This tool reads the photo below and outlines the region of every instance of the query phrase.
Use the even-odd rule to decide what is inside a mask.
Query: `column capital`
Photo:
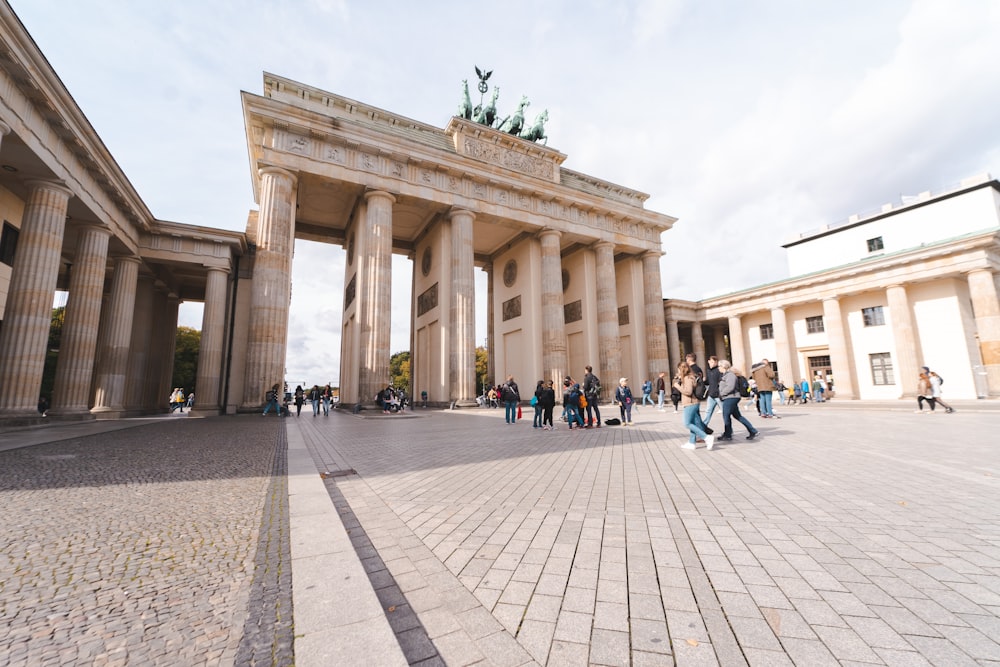
[[[73,191],[61,180],[38,179],[28,179],[23,183],[33,190],[45,190],[62,194],[71,199],[74,195]]]
[[[604,240],[599,240],[594,242],[591,247],[595,250],[601,250],[599,249],[610,248],[612,252],[615,246],[612,242]]]
[[[365,191],[364,196],[366,201],[373,198],[384,198],[388,199],[392,203],[396,203],[396,198],[390,193],[382,190],[370,189]]]
[[[111,258],[116,262],[141,264],[141,258],[133,255],[116,255]]]
[[[272,166],[263,166],[258,169],[258,175],[262,177],[265,175],[280,175],[289,178],[293,183],[298,181],[298,176],[296,173],[280,167]]]
[[[10,133],[12,129],[9,125],[2,121],[0,121],[0,139]]]
[[[665,253],[659,250],[648,250],[640,254],[640,258],[645,259],[655,257],[657,260],[662,257]]]
[[[448,219],[452,219],[458,216],[465,215],[470,217],[475,221],[476,214],[471,210],[459,207],[453,207],[447,214]]]
[[[537,233],[538,237],[542,239],[546,237],[553,236],[558,239],[562,237],[562,232],[558,230],[550,228],[544,228]]]

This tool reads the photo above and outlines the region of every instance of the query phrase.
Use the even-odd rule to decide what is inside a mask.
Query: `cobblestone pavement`
[[[0,665],[174,665],[292,664],[290,573],[281,574],[281,561],[288,553],[287,499],[284,483],[284,430],[278,420],[220,418],[155,420],[143,426],[0,452]]]
[[[321,471],[357,470],[357,474],[327,479],[353,534],[364,533],[355,544],[411,664],[673,665],[1000,665],[1000,413],[959,410],[954,414],[915,415],[908,405],[892,410],[839,409],[831,405],[779,407],[783,420],[753,420],[763,437],[748,443],[739,425],[735,441],[688,452],[680,415],[641,409],[632,428],[545,432],[531,428],[530,419],[506,426],[500,410],[418,411],[412,416],[354,416],[336,411],[329,418],[286,419],[288,429],[299,429]]]

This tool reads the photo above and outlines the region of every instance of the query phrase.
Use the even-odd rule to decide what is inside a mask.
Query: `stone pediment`
[[[452,137],[456,153],[496,167],[510,170],[554,183],[560,183],[560,166],[567,156],[555,150],[495,129],[458,117],[453,117],[445,130]]]

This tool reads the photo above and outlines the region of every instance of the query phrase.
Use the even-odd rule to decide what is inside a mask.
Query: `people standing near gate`
[[[824,402],[825,384],[823,378],[820,374],[816,374],[813,384],[813,397],[816,403]]]
[[[721,374],[719,385],[719,392],[722,403],[722,412],[724,424],[724,434],[717,439],[723,441],[731,441],[733,436],[732,419],[736,418],[748,431],[747,440],[752,440],[760,433],[740,412],[739,406],[742,396],[740,389],[744,382],[748,388],[748,382],[741,372],[731,367],[731,363],[727,360],[719,360],[719,367]]]
[[[933,395],[933,389],[931,384],[929,375],[924,372],[920,372],[918,380],[917,394],[918,408],[915,412],[923,414],[923,404],[925,400],[928,404],[930,413],[935,412],[936,401]]]
[[[600,398],[601,384],[599,379],[593,373],[592,366],[588,365],[585,368],[585,372],[583,383],[583,393],[587,401],[586,414],[587,428],[601,428],[601,417],[598,403]]]
[[[264,417],[273,407],[276,413],[280,418],[281,414],[281,410],[278,403],[278,395],[279,385],[275,383],[266,393],[266,404],[262,414]]]
[[[536,387],[531,403],[534,411],[533,428],[542,428],[542,414],[543,408],[540,400],[544,390],[544,380],[538,380]]]
[[[764,360],[752,366],[751,373],[756,383],[759,400],[761,417],[767,419],[775,417],[772,406],[772,395],[775,387],[774,383],[775,373],[767,359],[762,359]]]
[[[700,367],[696,364],[696,356],[692,353],[686,353],[685,359],[690,371],[695,378],[702,377],[704,380],[704,373]],[[695,414],[698,424],[702,431],[708,434],[712,434],[713,430],[705,423],[701,416],[699,406],[699,410]],[[682,391],[681,401],[683,401],[683,393]]]
[[[664,411],[664,405],[667,385],[665,379],[665,373],[660,371],[656,383],[656,389],[658,396],[658,400],[657,407],[660,412]],[[676,404],[675,406],[675,413],[676,411]]]
[[[190,411],[194,404],[195,394],[193,390],[187,395],[186,405]]]
[[[634,402],[633,396],[630,388],[628,385],[628,378],[622,377],[619,381],[619,385],[616,389],[615,394],[615,400],[619,404],[621,416],[621,421],[623,426],[628,426],[632,425],[632,421],[631,414]]]
[[[804,377],[800,383],[801,398],[801,402],[804,404],[808,402],[812,398],[810,384]]]
[[[681,395],[681,403],[683,411],[683,423],[689,432],[689,441],[682,447],[686,449],[696,449],[696,443],[702,441],[706,443],[707,449],[711,450],[714,446],[714,436],[706,432],[700,414],[700,401],[695,395],[695,388],[697,381],[697,376],[691,369],[690,365],[685,361],[678,364],[675,385]]]
[[[936,402],[938,404],[944,407],[946,413],[953,413],[954,409],[942,399],[942,388],[943,380],[935,371],[930,371],[928,367],[923,367],[924,372],[928,374],[932,389],[932,395]]]
[[[301,385],[297,385],[294,394],[294,401],[296,408],[296,416],[299,417],[301,413],[302,406],[304,402],[304,391]]]
[[[517,408],[520,401],[519,389],[512,375],[508,375],[506,381],[502,386],[502,400],[505,406],[505,421],[509,424],[514,424],[517,420]]]
[[[542,426],[543,430],[554,430],[553,419],[553,412],[555,404],[555,393],[552,381],[549,380],[544,383],[542,392],[539,397],[539,404],[542,409]]]
[[[318,385],[314,385],[309,392],[309,399],[311,403],[313,411],[313,417],[318,417],[320,410],[321,392]]]
[[[706,372],[705,381],[708,387],[707,404],[707,410],[703,421],[706,425],[710,423],[712,417],[717,406],[722,409],[722,402],[720,397],[719,384],[722,374],[719,368],[719,361],[717,357],[713,355],[708,358],[708,369]]]

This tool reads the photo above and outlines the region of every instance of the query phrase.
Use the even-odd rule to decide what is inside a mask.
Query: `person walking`
[[[517,420],[517,408],[520,401],[519,389],[512,375],[508,375],[506,381],[502,387],[502,400],[505,406],[505,422],[508,424],[515,424]]]
[[[318,385],[314,385],[309,393],[309,399],[312,406],[314,419],[319,415],[320,411],[321,392]]]
[[[936,403],[944,407],[945,408],[945,412],[949,414],[954,412],[954,409],[942,399],[942,391],[941,387],[943,383],[943,379],[934,371],[930,371],[928,367],[923,367],[923,369],[928,375],[932,390],[932,395]]]
[[[645,406],[647,403],[652,406],[656,406],[652,399],[651,395],[653,388],[653,384],[651,380],[648,379],[643,382],[642,389],[642,396],[641,405]]]
[[[760,413],[761,417],[766,419],[775,418],[772,406],[772,395],[775,387],[774,383],[775,373],[767,359],[762,359],[762,361],[754,365],[750,371],[756,383],[760,407]]]
[[[279,386],[278,384],[274,384],[271,389],[266,392],[266,404],[261,416],[265,416],[273,407],[276,413],[280,418],[281,414],[281,410],[278,403],[278,390]]]
[[[722,403],[722,412],[724,424],[724,433],[717,439],[723,441],[731,441],[733,436],[732,419],[737,419],[748,431],[747,440],[752,440],[758,436],[759,432],[740,412],[739,405],[741,398],[741,385],[748,386],[748,382],[738,370],[732,369],[731,364],[728,360],[719,360],[719,367],[721,374],[719,385],[719,392]]]
[[[695,396],[694,391],[698,377],[693,373],[687,361],[678,363],[675,385],[681,395],[681,404],[683,408],[683,423],[689,432],[689,442],[683,445],[683,449],[696,449],[696,443],[700,440],[704,441],[708,450],[714,449],[714,437],[703,429],[703,423],[700,417],[700,400]]]
[[[709,424],[717,406],[722,409],[722,401],[720,397],[719,382],[722,376],[722,373],[719,368],[719,361],[717,357],[713,355],[708,358],[708,369],[705,376],[705,381],[708,386],[707,405],[706,413],[703,421],[707,425]]]
[[[696,356],[692,353],[686,353],[685,359],[690,371],[694,375],[696,382],[699,377],[704,380],[704,373],[700,367],[696,364]],[[695,414],[699,426],[701,430],[710,435],[714,432],[705,422],[700,415],[700,406],[699,409]]]
[[[300,417],[302,406],[304,402],[304,391],[301,385],[297,385],[294,394],[294,402],[296,406],[296,416]]]
[[[332,388],[328,383],[323,389],[321,397],[324,416],[329,416],[329,413],[332,396]]]
[[[666,391],[665,373],[660,372],[657,379],[656,385],[656,389],[658,396],[658,401],[657,408],[660,412],[664,411],[664,406]],[[676,411],[676,405],[675,407],[675,413]]]
[[[544,380],[538,380],[532,400],[532,404],[534,411],[533,428],[542,428],[543,408],[541,402],[541,398],[544,391]]]
[[[930,413],[935,412],[936,401],[933,395],[933,391],[929,376],[924,371],[919,374],[917,393],[918,408],[915,412],[923,414],[923,404],[925,400],[928,404]]]
[[[812,397],[811,393],[810,384],[804,377],[800,384],[801,397],[801,402],[804,404],[809,402]]]
[[[599,408],[599,404],[601,388],[600,380],[593,373],[592,366],[588,365],[585,368],[585,372],[583,383],[583,393],[587,403],[586,410],[586,414],[587,428],[601,428],[601,417]]]
[[[615,394],[615,400],[619,404],[621,416],[621,421],[623,426],[628,426],[632,425],[632,420],[631,416],[634,400],[627,378],[623,377],[619,381],[619,385],[616,389]]]

